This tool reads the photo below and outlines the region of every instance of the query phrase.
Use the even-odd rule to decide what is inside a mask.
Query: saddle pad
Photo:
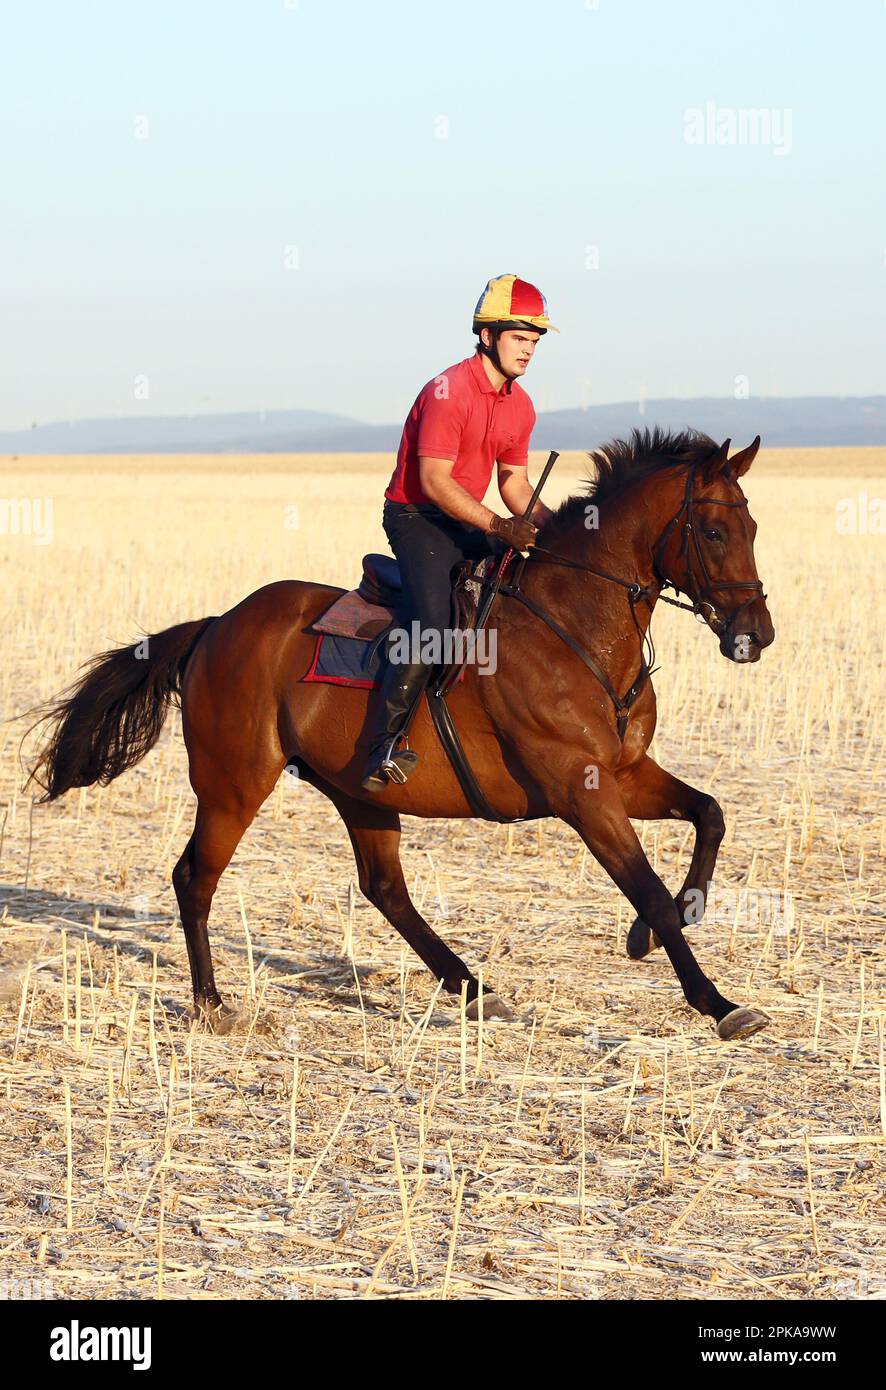
[[[305,682],[319,682],[368,689],[377,689],[380,683],[380,670],[383,658],[384,642],[371,642],[365,639],[320,632],[317,636],[311,667],[301,679]]]
[[[339,597],[311,626],[312,631],[344,638],[355,638],[368,641],[390,626],[394,619],[394,612],[387,607],[369,603],[355,589]]]

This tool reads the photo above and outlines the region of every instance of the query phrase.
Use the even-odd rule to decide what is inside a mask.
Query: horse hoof
[[[629,958],[636,960],[643,959],[655,949],[660,947],[661,941],[642,919],[636,918],[628,933],[626,948]]]
[[[641,960],[652,951],[651,938],[651,933],[648,925],[637,917],[629,930],[626,945],[627,956],[633,960]]]
[[[195,1020],[204,1024],[213,1034],[221,1036],[226,1035],[235,1030],[241,1016],[239,1011],[222,1003],[216,1006],[200,1005],[195,1012]]]
[[[717,1025],[717,1036],[724,1041],[738,1040],[750,1037],[768,1025],[771,1021],[769,1017],[760,1011],[742,1007],[734,1009],[723,1018]]]
[[[512,1020],[514,1016],[513,1012],[496,994],[484,993],[483,998],[483,1015],[484,1021],[491,1019]],[[475,1022],[479,1020],[479,997],[466,1005],[466,1019]]]

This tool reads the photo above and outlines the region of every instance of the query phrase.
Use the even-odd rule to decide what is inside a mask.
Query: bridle
[[[651,634],[651,620],[644,634],[634,611],[638,602],[645,601],[651,610],[653,601],[659,598],[672,606],[691,611],[704,622],[723,640],[734,628],[739,615],[759,597],[766,598],[761,581],[715,581],[711,579],[699,542],[694,507],[705,505],[747,507],[747,498],[732,501],[694,496],[694,486],[698,464],[688,465],[683,501],[678,511],[666,525],[652,550],[654,575],[659,587],[645,586],[636,581],[627,581],[598,567],[570,559],[544,547],[534,545],[518,565],[512,582],[499,584],[499,592],[520,602],[542,620],[591,670],[609,696],[615,708],[618,737],[623,740],[632,706],[655,670],[655,650]],[[593,574],[625,589],[631,616],[640,641],[641,661],[637,676],[624,696],[620,696],[603,670],[587,650],[579,643],[540,605],[520,588],[523,570],[528,560],[538,563],[554,563]],[[679,557],[685,561],[689,585],[685,591],[691,602],[685,603],[663,594],[664,587],[669,587],[677,594],[684,592],[661,570],[662,553],[674,530],[682,524],[682,538]],[[701,588],[692,558],[693,553],[708,593],[729,589],[750,589],[752,594],[728,619],[717,614],[715,604],[701,597]],[[507,560],[507,555],[499,571],[500,576]]]
[[[680,593],[680,589],[662,573],[660,562],[662,552],[673,531],[682,522],[682,537],[679,558],[684,560],[691,589],[685,590],[692,601],[688,604],[677,603],[660,592],[659,596],[674,606],[690,609],[721,637],[730,630],[734,632],[737,620],[743,611],[760,597],[766,598],[761,581],[716,581],[711,578],[699,541],[695,520],[694,507],[707,505],[740,508],[748,508],[747,499],[727,500],[694,496],[694,485],[697,464],[689,467],[683,501],[679,511],[666,526],[653,550],[653,571],[661,586],[667,586]],[[701,598],[701,586],[693,568],[691,550],[693,549],[707,592],[714,593],[719,590],[736,589],[751,589],[751,596],[726,619],[719,616],[713,603]]]

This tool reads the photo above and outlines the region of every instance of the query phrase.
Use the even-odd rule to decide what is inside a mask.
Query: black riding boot
[[[399,664],[388,661],[385,666],[380,694],[383,705],[370,744],[370,750],[361,785],[365,790],[382,791],[390,781],[402,785],[418,765],[418,756],[407,747],[397,751],[397,744],[415,703],[420,699],[432,668],[425,664]]]

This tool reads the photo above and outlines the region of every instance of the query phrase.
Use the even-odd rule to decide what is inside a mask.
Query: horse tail
[[[179,624],[133,644],[99,654],[86,664],[83,675],[57,700],[44,707],[36,724],[49,724],[50,735],[30,773],[30,778],[45,790],[40,802],[52,802],[74,787],[107,784],[143,759],[160,737],[170,700],[180,696],[185,668],[198,641],[214,617]]]

